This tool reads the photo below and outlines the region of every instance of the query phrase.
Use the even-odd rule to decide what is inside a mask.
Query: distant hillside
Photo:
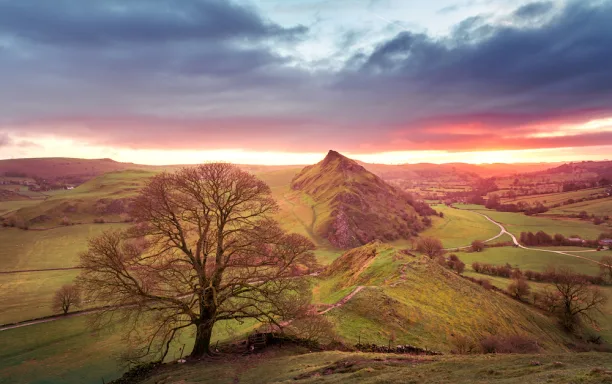
[[[612,161],[586,161],[582,162],[576,162],[568,163],[548,169],[539,173],[546,174],[568,174],[573,175],[578,179],[583,179],[593,177],[604,177],[612,179]]]
[[[114,221],[126,220],[131,198],[135,195],[155,172],[142,170],[123,171],[109,172],[96,177],[69,191],[60,191],[37,204],[18,209],[14,214],[24,220],[32,227],[50,227],[59,225],[63,223],[90,223],[95,220]]]
[[[430,180],[465,181],[472,182],[479,178],[500,177],[513,175],[521,173],[525,173],[541,171],[549,169],[559,165],[559,163],[526,163],[506,164],[502,163],[482,164],[452,163],[440,164],[424,163],[391,165],[387,164],[374,164],[358,162],[368,170],[385,179],[408,178],[412,179],[416,181],[423,180]]]
[[[80,184],[95,177],[106,173],[131,169],[134,170],[152,170],[158,167],[119,162],[109,159],[86,159],[64,158],[27,158],[25,159],[20,159],[0,160],[0,176],[10,176],[34,178],[40,178],[48,180],[61,181],[67,183]]]
[[[423,203],[415,203],[411,196],[385,182],[379,177],[370,172],[353,160],[349,159],[334,151],[329,151],[324,160],[314,165],[306,167],[293,179],[291,185],[292,189],[302,191],[309,195],[327,214],[318,219],[314,229],[318,234],[327,239],[334,245],[341,248],[351,248],[365,244],[374,239],[392,240],[414,236],[425,227],[423,218],[418,216],[432,213],[432,209]]]

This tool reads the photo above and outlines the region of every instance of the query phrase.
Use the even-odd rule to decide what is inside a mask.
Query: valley
[[[425,380],[427,369],[434,369],[431,381],[453,378],[457,382],[470,382],[476,366],[486,359],[500,376],[528,382],[543,377],[540,368],[529,367],[528,361],[539,360],[545,367],[559,361],[565,362],[549,372],[555,377],[583,376],[594,383],[605,373],[593,373],[594,368],[606,365],[608,355],[593,352],[590,359],[569,357],[586,336],[566,334],[551,315],[528,301],[516,300],[504,292],[513,279],[479,273],[472,267],[475,262],[541,272],[553,266],[567,266],[577,273],[595,277],[600,275],[600,265],[612,252],[579,245],[551,246],[527,246],[518,243],[522,232],[539,232],[593,240],[612,230],[610,220],[595,225],[592,220],[570,216],[580,207],[603,217],[610,202],[604,198],[569,204],[535,215],[500,211],[464,201],[446,201],[453,198],[445,195],[426,204],[421,189],[403,188],[415,171],[357,163],[333,151],[319,164],[309,167],[247,168],[270,187],[270,193],[280,208],[274,215],[284,230],[304,236],[313,243],[318,272],[307,277],[313,304],[330,325],[333,341],[349,347],[362,343],[408,345],[444,353],[439,357],[411,357],[410,374]],[[80,272],[80,254],[88,249],[88,240],[110,230],[125,230],[134,224],[130,215],[132,200],[153,176],[175,168],[129,167],[122,169],[106,169],[71,189],[44,191],[44,197],[21,191],[14,195],[3,195],[0,211],[6,226],[0,229],[0,326],[53,316],[48,321],[0,331],[0,383],[45,383],[50,366],[58,383],[107,382],[121,376],[128,368],[116,362],[123,344],[120,323],[111,324],[102,331],[90,330],[91,313],[64,317],[50,308],[56,290],[75,281]],[[279,382],[305,373],[304,382],[309,382],[309,373],[340,362],[354,361],[359,370],[348,369],[344,377],[359,383],[404,375],[408,365],[395,363],[406,356],[331,351],[311,354],[299,348],[282,352],[266,351],[267,357],[239,373],[244,383],[275,364],[292,364],[292,371],[277,372]],[[539,355],[462,356],[456,352],[460,340],[470,340],[475,346],[493,334],[537,340]],[[466,266],[461,274],[418,251],[416,243],[423,238],[438,238],[447,254],[455,254]],[[212,343],[232,344],[259,328],[256,321],[222,322],[215,325]],[[610,299],[599,316],[599,327],[586,327],[583,335],[599,334],[606,344],[612,342],[612,290],[608,282],[600,287]],[[515,198],[520,202],[552,204],[605,192],[605,187]],[[418,173],[419,178],[432,185],[446,182],[456,175],[443,167],[428,166],[428,174]],[[175,361],[187,353],[184,346],[193,342],[194,334],[185,330],[173,344],[165,361]],[[177,374],[185,380],[213,369],[207,365],[199,366],[189,364]],[[462,188],[445,188],[450,192],[472,193],[482,178],[474,173]],[[532,292],[544,292],[551,283],[530,281]],[[232,362],[224,362],[228,380],[234,375]],[[469,280],[487,279],[498,291]],[[485,242],[482,251],[473,251],[473,242]],[[91,310],[91,305],[83,302],[78,310]],[[453,369],[453,375],[435,371]],[[511,366],[523,367],[510,374]]]

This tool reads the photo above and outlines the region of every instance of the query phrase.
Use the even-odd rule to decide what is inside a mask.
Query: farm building
[[[603,246],[612,247],[612,239],[603,239],[599,241],[599,245]]]
[[[574,243],[579,243],[581,244],[585,242],[583,239],[576,237],[571,237],[567,239],[569,242]]]

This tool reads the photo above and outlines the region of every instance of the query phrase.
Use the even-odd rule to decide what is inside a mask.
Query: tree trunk
[[[214,323],[207,321],[206,322],[199,324],[197,328],[195,340],[193,349],[190,356],[196,358],[201,357],[205,355],[210,354],[210,343],[212,335],[212,331]]]

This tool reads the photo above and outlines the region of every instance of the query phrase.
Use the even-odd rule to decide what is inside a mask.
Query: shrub
[[[483,249],[484,251],[485,246],[484,242],[479,240],[476,240],[472,242],[471,247],[472,251],[477,252],[481,252]]]
[[[472,268],[475,272],[480,273],[481,271],[481,264],[477,262],[473,262],[475,263],[472,263]]]
[[[95,219],[94,218],[94,223],[102,224],[106,222],[104,218],[103,217],[99,217]]]
[[[488,279],[480,279],[479,282],[480,285],[484,288],[488,290],[489,290],[493,289],[493,286],[490,280]]]
[[[523,300],[527,296],[529,295],[530,291],[530,287],[525,278],[519,277],[521,278],[514,279],[512,283],[511,282],[507,288],[508,293],[514,297],[519,300]]]
[[[465,336],[461,335],[457,335],[453,337],[452,343],[454,347],[452,353],[457,354],[462,354],[460,355],[468,354],[472,353],[477,350],[477,346],[475,342],[472,338]]]
[[[65,216],[61,219],[60,224],[64,226],[68,226],[71,225],[71,222],[69,218]]]
[[[493,335],[480,340],[481,352],[486,354],[491,353],[519,353],[523,354],[532,353],[536,353],[540,351],[540,348],[536,340],[531,339],[527,337],[518,335],[506,336]]]

